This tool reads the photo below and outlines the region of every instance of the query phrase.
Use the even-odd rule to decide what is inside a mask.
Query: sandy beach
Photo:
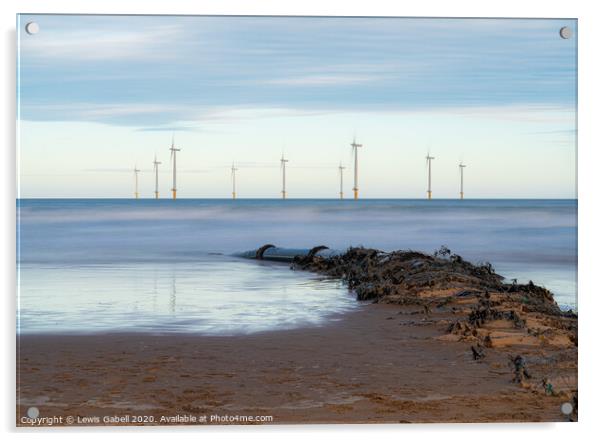
[[[568,421],[559,409],[576,387],[576,347],[556,346],[543,340],[515,342],[508,348],[489,351],[483,359],[473,360],[470,341],[453,341],[443,328],[455,317],[447,312],[424,314],[416,307],[368,303],[354,312],[335,317],[327,326],[231,337],[213,337],[189,335],[108,334],[100,335],[26,335],[19,338],[17,401],[17,425],[31,425],[21,420],[30,406],[38,407],[41,417],[58,416],[79,418],[79,424],[132,424],[136,422],[103,421],[104,417],[152,416],[156,424],[162,417],[179,418],[188,415],[205,416],[209,425],[211,416],[271,416],[270,424],[319,423],[383,423],[521,421]],[[516,385],[509,355],[520,353],[527,361],[532,381]],[[540,383],[543,377],[554,378],[554,395],[547,394]],[[100,417],[99,423],[83,417]],[[503,331],[503,324],[497,323],[499,333]]]

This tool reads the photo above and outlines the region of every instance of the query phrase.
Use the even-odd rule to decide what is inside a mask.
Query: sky
[[[353,166],[350,144],[354,137],[364,146],[359,149],[359,197],[374,198],[426,198],[427,182],[426,154],[433,156],[433,198],[456,198],[459,194],[459,162],[464,161],[466,198],[576,198],[576,77],[577,21],[570,19],[464,19],[158,16],[24,15],[18,16],[18,143],[19,197],[134,197],[134,166],[139,168],[140,197],[153,197],[154,179],[152,164],[155,154],[160,162],[160,197],[168,197],[171,181],[169,148],[173,138],[180,151],[177,156],[179,197],[231,197],[231,163],[237,165],[237,196],[251,198],[280,197],[281,183],[280,157],[287,157],[287,193],[292,198],[337,198],[339,190],[339,164],[344,165],[344,196],[352,196]],[[563,40],[558,32],[563,25],[572,28],[573,38]],[[40,31],[32,36],[24,31],[25,24],[35,21]]]

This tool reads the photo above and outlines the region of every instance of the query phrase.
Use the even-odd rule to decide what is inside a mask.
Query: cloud
[[[169,104],[158,102],[151,103],[135,102],[128,103],[124,102],[105,103],[85,102],[70,102],[72,103],[48,104],[29,104],[23,103],[21,107],[21,114],[23,119],[37,121],[74,121],[95,122],[115,125],[139,127],[145,130],[192,130],[197,127],[176,123],[182,119],[198,113],[198,107],[193,105]],[[150,128],[145,126],[149,124],[155,124]]]
[[[265,84],[269,84],[289,86],[344,86],[375,82],[380,82],[391,78],[381,75],[355,75],[333,74],[324,74],[322,75],[310,75],[284,78],[270,79],[265,81]]]
[[[182,27],[173,25],[161,25],[135,29],[92,28],[88,29],[47,30],[41,29],[40,33],[33,36],[23,34],[20,40],[20,53],[21,59],[27,62],[38,62],[43,61],[55,63],[78,63],[84,61],[131,60],[166,58],[172,58],[176,55],[168,49],[185,36]]]
[[[133,127],[138,131],[151,132],[219,132],[219,128],[235,124],[257,120],[287,118],[307,118],[324,116],[347,115],[363,118],[378,117],[378,115],[412,115],[457,116],[469,119],[487,119],[551,124],[572,126],[575,122],[576,114],[574,106],[542,103],[525,103],[493,105],[433,105],[428,103],[418,106],[401,103],[377,106],[364,106],[360,108],[353,106],[330,107],[316,106],[312,108],[293,107],[243,106],[213,106],[165,104],[159,102],[146,104],[132,103],[95,104],[91,103],[47,104],[23,106],[23,113],[27,115],[24,119],[49,121],[81,121]],[[148,126],[149,121],[156,122],[157,126]],[[42,117],[36,118],[41,113]]]
[[[446,113],[475,118],[490,118],[505,121],[513,121],[556,124],[570,124],[574,123],[576,116],[576,110],[574,106],[566,105],[556,105],[537,103],[520,103],[522,104],[487,106],[473,106],[459,107],[447,109],[440,109],[440,113]]]
[[[200,131],[209,123],[229,123],[264,118],[303,116],[331,113],[331,110],[257,106],[244,106],[240,105],[226,106],[222,105],[212,106],[188,104],[167,104],[159,102],[139,103],[98,103],[89,102],[85,103],[45,104],[23,104],[21,110],[23,119],[27,120],[58,121],[74,121],[97,122],[108,124],[130,126],[136,127],[142,131]],[[156,126],[146,126],[150,122],[156,122]]]
[[[493,116],[508,115],[508,107],[523,106],[526,119],[549,111],[535,107],[572,105],[575,101],[575,40],[563,41],[557,34],[559,24],[571,24],[570,20],[478,20],[366,18],[169,17],[30,16],[41,22],[41,32],[33,37],[21,33],[19,93],[21,117],[26,120],[47,121],[89,121],[136,128],[141,131],[207,131],[207,124],[230,123],[259,118],[312,116],[322,114],[362,112],[457,111],[477,115],[481,108]]]
[[[166,127],[142,127],[135,130],[145,132],[177,132],[194,131],[198,131],[202,130],[198,127],[192,127],[172,126]]]

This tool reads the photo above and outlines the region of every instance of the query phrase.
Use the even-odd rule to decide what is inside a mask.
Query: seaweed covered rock
[[[350,248],[343,254],[330,257],[315,255],[296,258],[291,266],[296,269],[308,270],[345,280],[349,288],[356,292],[358,300],[369,300],[379,302],[407,304],[411,303],[430,304],[436,296],[439,302],[449,303],[452,298],[475,298],[477,302],[473,309],[470,320],[473,325],[477,322],[506,318],[520,325],[521,321],[516,311],[498,309],[501,303],[511,303],[526,312],[538,312],[559,316],[563,314],[550,291],[531,282],[527,284],[505,283],[503,277],[497,274],[490,263],[474,264],[451,252],[448,248],[444,246],[431,255],[411,250],[386,252],[371,248],[355,247]],[[502,299],[494,300],[489,293],[506,294]]]
[[[411,250],[386,252],[370,248],[357,247],[348,249],[345,253],[329,257],[312,255],[296,258],[291,266],[295,269],[309,270],[344,280],[360,301],[420,306],[428,317],[431,311],[453,315],[454,320],[442,319],[445,323],[442,329],[462,340],[474,340],[486,347],[510,346],[516,344],[566,344],[577,346],[577,318],[572,311],[564,312],[559,308],[550,291],[531,282],[526,284],[506,283],[503,277],[497,274],[490,263],[474,264],[451,252],[447,247],[442,247],[431,255]]]
[[[293,263],[293,268],[314,271],[330,276],[343,278],[351,289],[355,290],[360,300],[393,301],[400,298],[417,297],[419,293],[426,290],[446,289],[455,288],[484,290],[489,289],[503,289],[502,277],[496,274],[490,264],[475,265],[462,259],[461,257],[440,251],[430,255],[414,251],[396,251],[388,253],[369,248],[358,247],[348,249],[346,253],[332,257],[313,256],[297,258]]]

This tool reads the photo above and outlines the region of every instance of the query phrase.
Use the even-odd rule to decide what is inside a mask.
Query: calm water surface
[[[499,274],[522,281],[532,280],[551,289],[562,307],[575,309],[577,292],[577,202],[573,200],[370,200],[356,201],[314,200],[22,200],[18,200],[19,333],[57,332],[87,333],[92,332],[135,331],[160,333],[189,332],[208,334],[234,334],[320,325],[359,305],[339,281],[325,280],[311,273],[289,271],[288,266],[237,259],[232,254],[268,243],[293,247],[310,247],[321,244],[340,249],[361,245],[387,250],[410,249],[431,252],[444,245],[471,261],[491,261]]]

